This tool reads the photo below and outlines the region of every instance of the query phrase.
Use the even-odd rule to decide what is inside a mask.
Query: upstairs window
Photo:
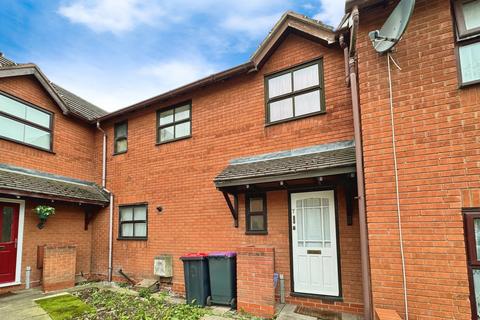
[[[264,194],[255,194],[257,195],[250,194],[246,194],[246,234],[267,234],[268,231],[267,226],[267,218],[266,195]]]
[[[52,151],[52,127],[53,117],[52,113],[44,110],[31,104],[9,95],[5,93],[0,93],[0,137],[8,140],[13,141],[44,150]]]
[[[157,143],[163,143],[191,137],[191,103],[183,103],[185,104],[178,105],[165,110],[159,110],[157,113]]]
[[[125,121],[120,123],[116,123],[114,127],[114,154],[119,154],[127,152],[128,148],[128,123]]]
[[[460,80],[461,85],[463,86],[480,82],[480,0],[455,0],[454,5],[456,27],[458,58],[458,64]]]
[[[274,123],[302,117],[323,112],[325,111],[323,80],[323,64],[321,59],[316,61],[306,64],[278,73],[268,76],[265,81],[266,91],[267,119],[267,123]]]
[[[147,204],[139,204],[137,205],[130,205],[120,206],[119,211],[120,224],[119,229],[119,239],[147,239]]]

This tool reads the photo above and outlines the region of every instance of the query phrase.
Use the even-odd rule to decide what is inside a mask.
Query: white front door
[[[336,232],[334,190],[316,192],[296,193],[291,193],[291,203],[292,211],[291,215],[293,268],[294,292],[301,293],[335,296],[339,296],[339,288]]]

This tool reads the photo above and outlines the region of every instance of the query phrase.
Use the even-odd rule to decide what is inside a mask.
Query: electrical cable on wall
[[[401,216],[400,199],[399,186],[397,157],[396,150],[396,141],[395,128],[394,115],[393,98],[392,81],[391,72],[391,68],[390,61],[400,70],[402,70],[396,61],[392,57],[390,52],[388,52],[387,55],[388,78],[389,84],[389,92],[390,112],[390,116],[392,132],[392,146],[394,165],[395,187],[396,196],[397,216],[399,235],[402,270],[403,284],[404,298],[405,312],[405,316],[406,320],[410,319],[409,318],[408,313],[408,300],[406,278],[405,255],[404,256],[403,237]]]

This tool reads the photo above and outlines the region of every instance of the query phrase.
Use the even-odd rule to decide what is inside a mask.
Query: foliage
[[[94,312],[94,309],[86,304],[78,298],[68,294],[44,299],[36,300],[36,303],[42,307],[49,315],[53,320],[71,319],[77,316]]]
[[[44,205],[40,205],[34,208],[34,212],[36,212],[37,216],[41,219],[46,219],[51,216],[55,214],[55,208],[48,206]]]
[[[143,288],[139,290],[139,296],[143,298],[148,298],[146,299],[150,298],[152,293],[151,292],[149,289],[150,288]]]
[[[198,320],[209,311],[192,305],[182,304],[172,304],[168,302],[165,295],[152,296],[149,292],[148,296],[143,297],[120,292],[115,292],[107,289],[89,288],[74,293],[83,301],[96,309],[96,313],[86,313],[82,315],[73,317],[73,319],[80,320],[151,320],[155,319],[164,320]]]

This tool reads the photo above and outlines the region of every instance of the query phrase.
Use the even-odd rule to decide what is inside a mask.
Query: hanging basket
[[[38,229],[43,229],[48,218],[51,216],[55,214],[55,208],[48,206],[42,205],[40,205],[35,208],[34,209],[35,214],[36,213],[39,218],[40,222],[36,225]]]

